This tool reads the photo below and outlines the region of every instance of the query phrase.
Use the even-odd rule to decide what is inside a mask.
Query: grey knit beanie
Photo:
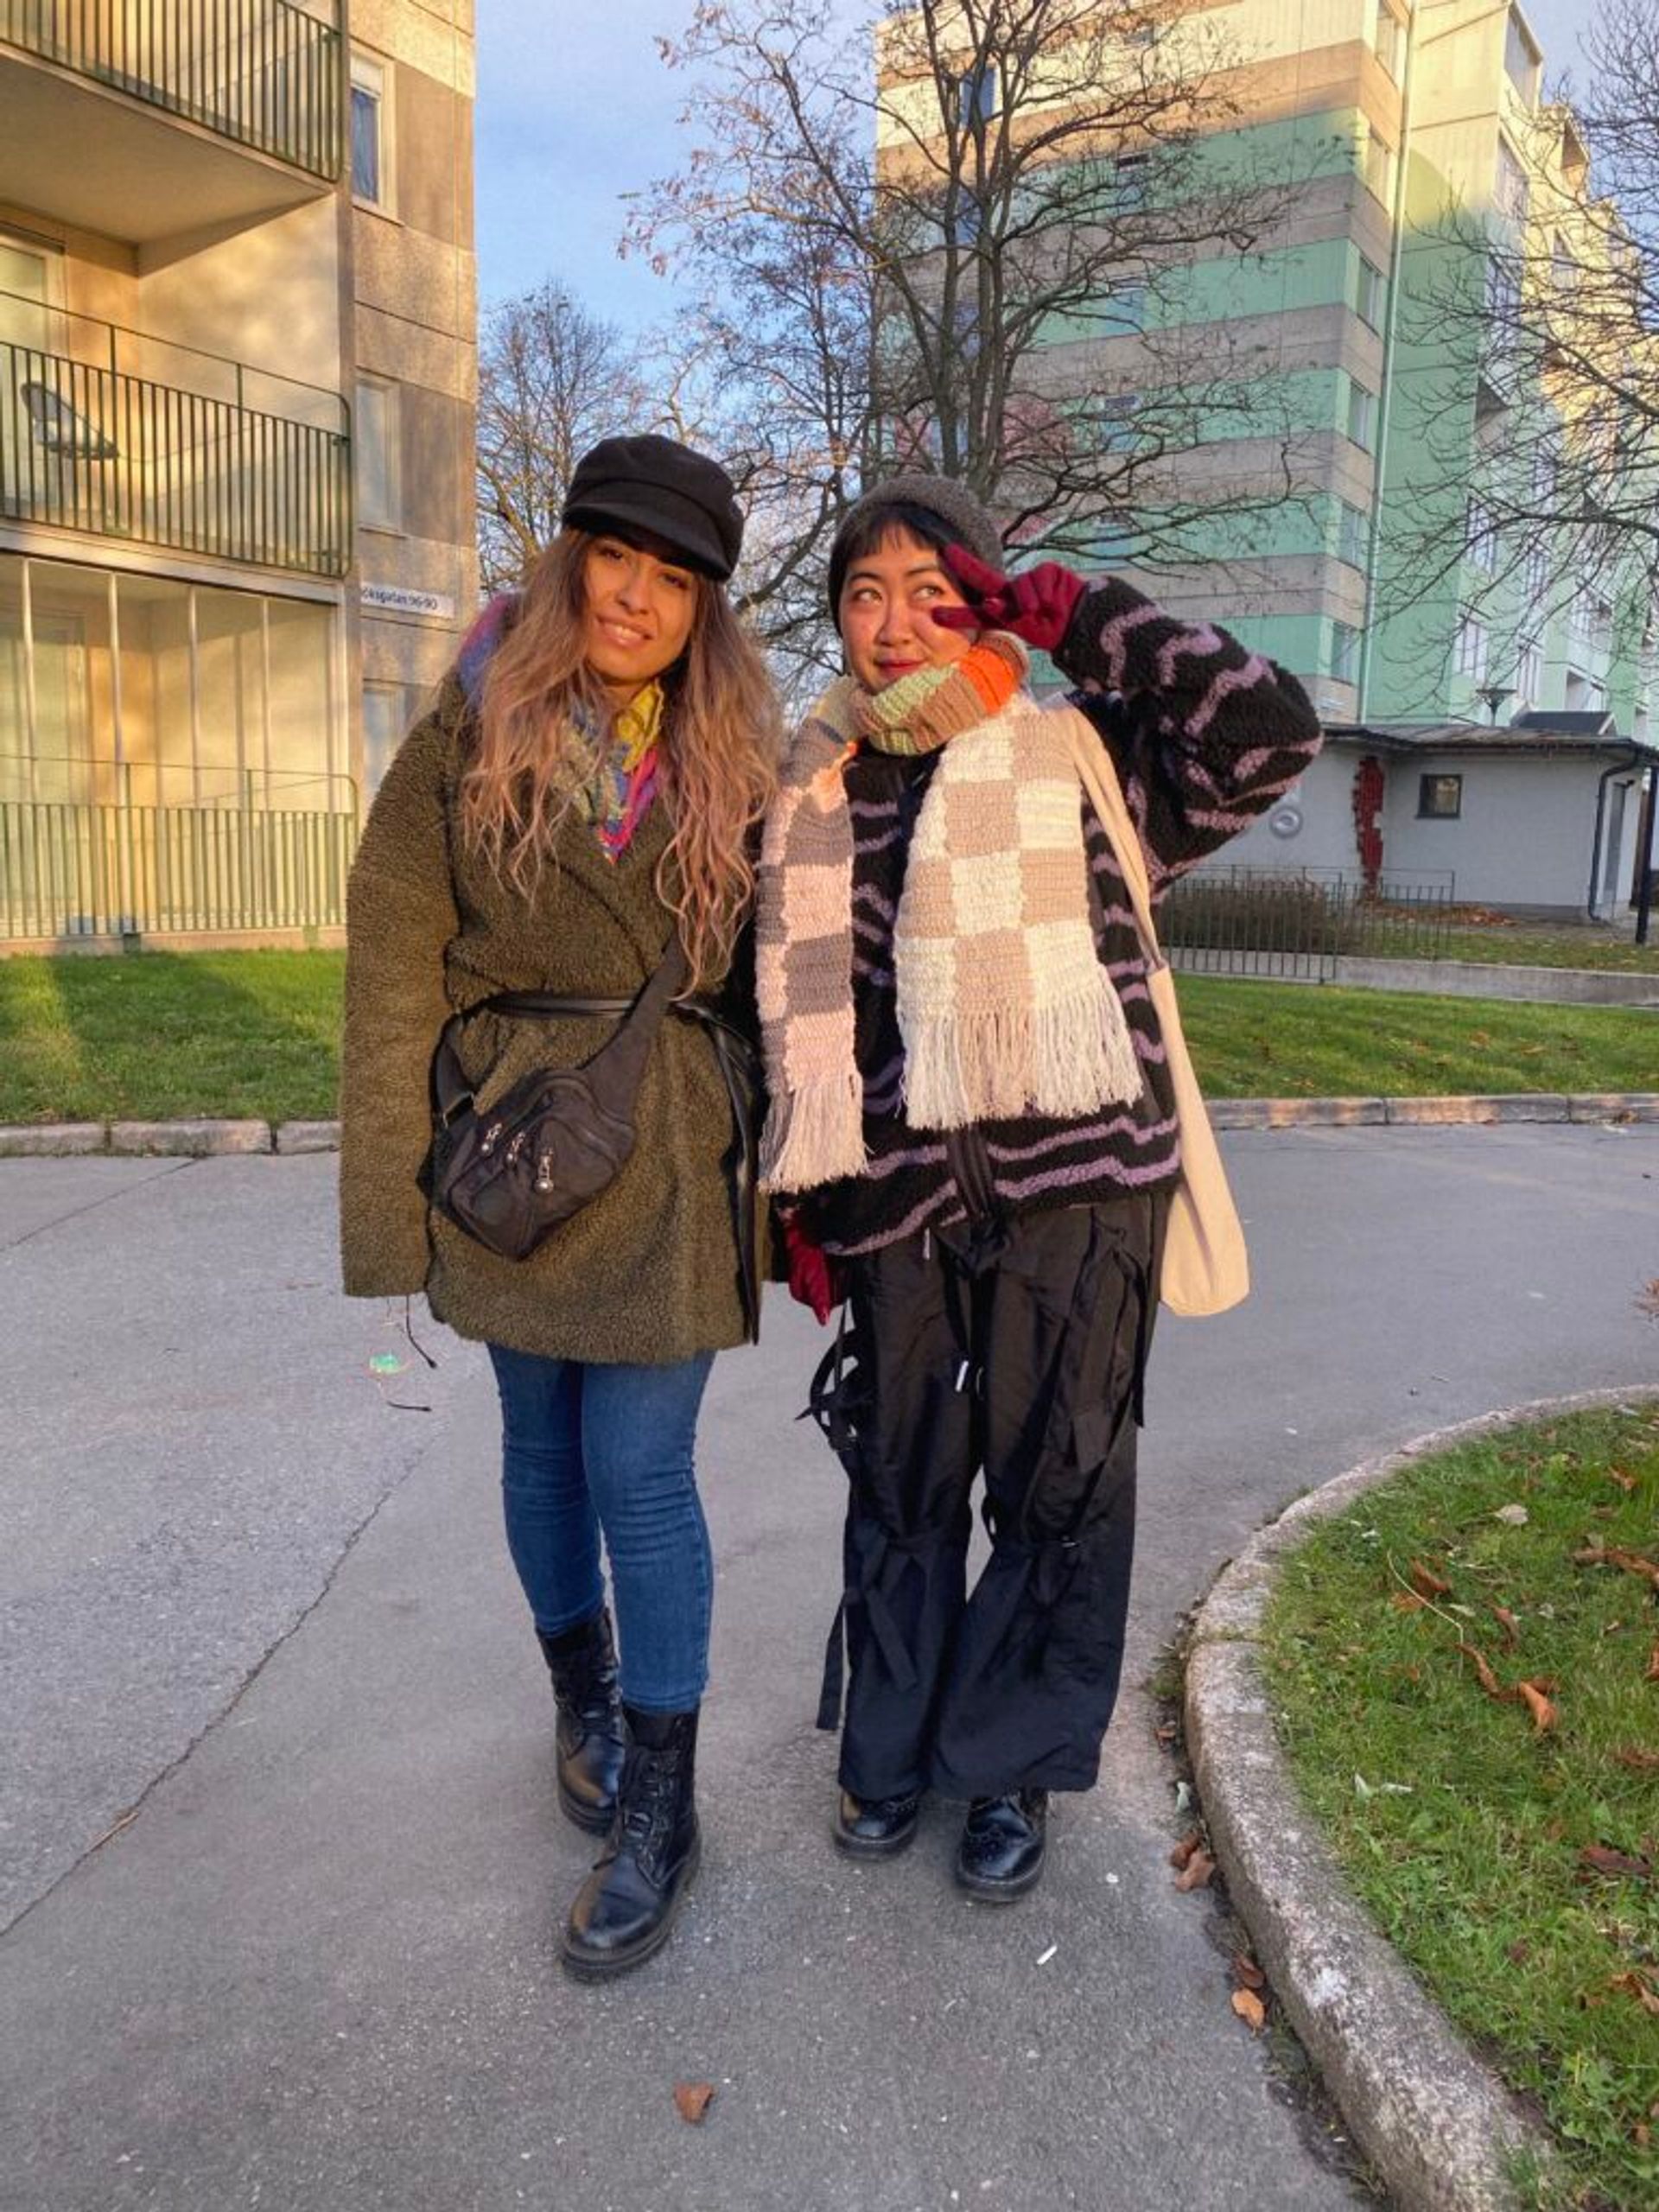
[[[1006,558],[1000,530],[993,515],[961,481],[930,474],[912,473],[889,477],[867,491],[847,512],[838,526],[830,555],[827,583],[831,615],[836,615],[852,544],[885,510],[903,507],[917,508],[938,519],[952,542],[962,543],[988,564],[1001,569]]]

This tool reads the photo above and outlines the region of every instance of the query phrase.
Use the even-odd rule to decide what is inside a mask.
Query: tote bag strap
[[[1152,916],[1149,870],[1111,758],[1085,716],[1073,710],[1072,755],[1080,782],[1109,842],[1130,899],[1148,969],[1148,985],[1166,1051],[1181,1143],[1182,1180],[1173,1198],[1163,1254],[1160,1296],[1173,1312],[1193,1318],[1226,1311],[1249,1295],[1249,1273],[1244,1236],[1184,1037],[1173,977],[1160,949]]]

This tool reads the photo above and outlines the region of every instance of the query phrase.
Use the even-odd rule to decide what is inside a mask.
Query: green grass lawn
[[[1565,2152],[1571,2183],[1536,2200],[1586,2212],[1630,2212],[1659,2204],[1659,1422],[1652,1408],[1575,1416],[1469,1445],[1408,1470],[1316,1531],[1284,1563],[1268,1620],[1264,1651],[1281,1736],[1302,1789],[1364,1903],[1448,2012],[1547,2119]]]
[[[191,1116],[319,1118],[334,1115],[343,954],[264,951],[0,960],[0,1122]],[[1659,1088],[1659,1015],[1641,1010],[1446,999],[1188,976],[1179,984],[1195,1062],[1213,1096],[1418,1095],[1471,1091],[1647,1090]]]
[[[1640,946],[1606,930],[1590,927],[1550,929],[1525,923],[1469,925],[1452,924],[1448,931],[1443,957],[1461,961],[1596,969],[1659,975],[1659,941]]]

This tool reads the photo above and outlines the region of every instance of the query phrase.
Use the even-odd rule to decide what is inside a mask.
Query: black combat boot
[[[573,1904],[561,1943],[565,1968],[579,1979],[597,1980],[623,1973],[652,1955],[665,1941],[700,1855],[700,1835],[694,1799],[695,1756],[698,1711],[653,1715],[625,1706],[628,1746],[619,1790],[615,1817],[604,1851]]]
[[[608,1613],[603,1611],[588,1621],[556,1636],[537,1635],[552,1678],[556,1704],[557,1793],[561,1808],[575,1825],[591,1833],[603,1834],[610,1827],[626,1746],[617,1676],[617,1662]]]

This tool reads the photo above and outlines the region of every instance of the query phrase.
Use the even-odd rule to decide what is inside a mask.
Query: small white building
[[[1621,736],[1611,713],[1539,712],[1498,727],[1470,722],[1332,724],[1321,754],[1280,803],[1219,855],[1214,865],[1350,873],[1373,880],[1448,879],[1455,901],[1546,918],[1618,920],[1634,906],[1648,833],[1643,793],[1659,762],[1659,745]]]

